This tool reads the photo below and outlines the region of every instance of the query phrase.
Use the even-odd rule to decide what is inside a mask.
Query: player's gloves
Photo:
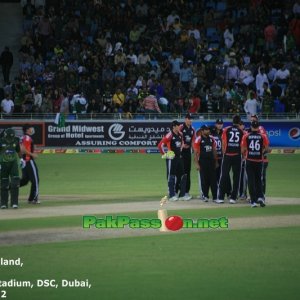
[[[26,161],[24,159],[20,159],[20,166],[22,169],[25,168],[26,164]]]
[[[165,152],[163,156],[162,154],[162,159],[173,159],[175,157],[175,153],[172,151],[167,151],[166,154]]]

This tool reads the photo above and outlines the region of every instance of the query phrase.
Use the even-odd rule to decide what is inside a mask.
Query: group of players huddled
[[[266,170],[268,165],[267,154],[269,151],[269,142],[266,131],[260,124],[256,115],[251,116],[250,127],[246,129],[244,124],[239,115],[235,115],[232,121],[232,125],[223,129],[223,119],[217,119],[214,126],[211,128],[204,124],[196,132],[192,125],[192,114],[186,114],[184,123],[182,125],[176,120],[172,122],[170,132],[164,136],[158,145],[159,150],[166,160],[169,201],[173,201],[182,200],[187,201],[193,198],[189,193],[191,184],[190,173],[191,173],[192,153],[194,153],[194,162],[199,175],[199,186],[200,194],[199,198],[205,202],[209,202],[209,189],[214,203],[220,204],[224,203],[226,195],[230,204],[235,204],[240,199],[247,200],[247,190],[249,192],[251,207],[265,207],[266,175]],[[232,172],[232,181],[231,179],[230,172]]]

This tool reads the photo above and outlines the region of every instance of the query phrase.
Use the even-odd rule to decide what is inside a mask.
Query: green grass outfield
[[[66,202],[69,204],[71,202],[80,204],[80,201],[69,199],[68,202],[64,199],[63,195],[99,195],[99,202],[142,201],[159,199],[166,194],[167,186],[165,161],[160,158],[160,155],[152,154],[60,154],[55,155],[50,154],[46,155],[40,155],[37,161],[41,179],[40,194],[55,195],[62,195],[61,199],[52,200],[49,205],[58,205]],[[273,197],[300,197],[300,174],[299,170],[300,162],[300,155],[270,155],[270,161],[267,176],[267,195]],[[191,177],[192,181],[191,195],[198,195],[198,176],[193,165]],[[28,195],[28,188],[21,188],[21,195]],[[95,201],[91,201],[83,203],[95,203]],[[85,201],[90,200],[85,197]],[[48,205],[47,202],[42,205]]]
[[[300,288],[299,281],[300,255],[299,251],[300,239],[300,228],[268,229],[231,231],[224,231],[145,237],[62,243],[17,247],[0,248],[0,256],[22,257],[24,266],[18,270],[14,267],[6,267],[5,273],[1,272],[0,278],[15,278],[19,280],[29,280],[34,283],[37,279],[56,279],[57,284],[62,279],[88,279],[92,285],[92,289],[78,288],[52,288],[7,288],[7,299],[62,299],[66,300],[77,299],[143,299],[147,300],[154,299],[241,299],[266,300],[299,299]]]
[[[41,179],[40,193],[43,199],[41,206],[28,206],[22,199],[20,208],[13,213],[21,215],[18,219],[1,220],[1,215],[6,213],[0,210],[0,258],[13,259],[20,257],[25,265],[21,268],[10,266],[0,266],[0,281],[12,279],[31,281],[34,285],[38,279],[55,279],[58,284],[64,279],[71,280],[89,280],[92,289],[80,288],[6,288],[0,287],[0,300],[4,289],[8,299],[82,300],[93,299],[116,300],[120,299],[145,300],[213,299],[249,300],[260,299],[267,300],[298,299],[300,292],[300,228],[297,224],[282,228],[255,228],[255,221],[252,229],[220,230],[212,230],[201,232],[162,234],[151,236],[127,237],[80,241],[8,246],[1,244],[1,237],[6,233],[19,235],[34,229],[38,235],[39,229],[56,228],[75,228],[81,226],[82,216],[31,218],[22,218],[22,211],[45,209],[56,206],[63,210],[68,205],[77,205],[127,202],[144,201],[159,201],[162,196],[166,194],[166,174],[165,163],[159,155],[129,154],[62,154],[52,155],[39,155],[37,162]],[[168,214],[191,218],[210,218],[226,216],[230,219],[242,218],[257,220],[253,217],[268,218],[273,217],[275,222],[289,215],[291,219],[300,215],[300,205],[286,204],[253,209],[247,205],[201,209],[200,204],[194,209],[169,210]],[[300,155],[270,155],[270,163],[268,171],[267,197],[289,197],[300,198]],[[125,214],[136,218],[157,217],[157,211],[143,212],[129,212]],[[198,195],[197,174],[193,167],[191,195]],[[28,193],[28,187],[21,189],[21,195],[23,199]]]

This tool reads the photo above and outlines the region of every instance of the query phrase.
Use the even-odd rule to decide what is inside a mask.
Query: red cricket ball
[[[179,216],[171,216],[167,218],[165,222],[165,226],[170,230],[175,231],[180,230],[183,226],[183,219]]]

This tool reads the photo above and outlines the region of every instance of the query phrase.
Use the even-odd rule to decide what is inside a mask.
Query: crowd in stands
[[[300,1],[232,0],[213,1],[195,0],[136,1],[124,0],[115,1],[95,0],[84,1],[76,0],[36,1],[36,7],[29,0],[23,6],[23,35],[21,40],[19,76],[3,86],[2,110],[5,114],[3,101],[13,103],[13,109],[6,113],[99,113],[114,112],[123,113],[129,118],[135,113],[160,113],[171,112],[184,113],[188,111],[192,113],[277,113],[284,112],[299,113],[300,107]]]

